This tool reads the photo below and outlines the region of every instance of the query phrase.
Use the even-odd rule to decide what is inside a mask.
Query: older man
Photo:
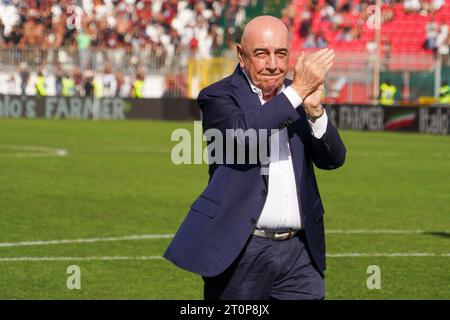
[[[314,174],[313,163],[321,169],[335,169],[344,163],[346,151],[337,131],[330,121],[320,103],[325,78],[334,61],[333,50],[324,49],[308,56],[302,54],[296,63],[293,81],[286,80],[290,50],[288,30],[279,19],[269,16],[261,16],[250,21],[245,28],[241,41],[237,48],[239,64],[232,75],[202,90],[197,100],[203,116],[203,129],[216,129],[225,134],[230,129],[254,130],[259,133],[264,129],[271,135],[270,144],[271,160],[268,166],[259,157],[257,164],[249,161],[235,163],[236,157],[226,157],[224,164],[219,161],[210,164],[209,169],[210,178],[207,187],[192,205],[188,214],[166,251],[164,256],[178,266],[203,276],[205,299],[324,299],[325,244],[324,239],[323,209]],[[239,139],[238,135],[235,144],[244,144],[248,153],[255,149],[255,143],[247,139]],[[261,145],[262,134],[257,143]]]

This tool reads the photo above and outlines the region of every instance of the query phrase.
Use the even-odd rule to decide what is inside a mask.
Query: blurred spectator
[[[103,97],[103,84],[101,80],[97,77],[93,77],[92,83],[94,92],[94,97],[98,99]]]
[[[328,44],[325,38],[325,37],[322,32],[317,33],[316,42],[318,48],[323,48],[327,47]]]
[[[70,97],[75,95],[76,90],[75,83],[72,77],[66,72],[67,73],[64,73],[62,80],[62,96],[66,97]]]
[[[431,3],[432,10],[435,11],[439,10],[444,4],[445,2],[445,0],[432,0]]]
[[[116,82],[116,89],[114,95],[115,97],[119,97],[123,96],[121,94],[122,88],[124,85],[125,81],[125,77],[123,73],[119,72],[117,72],[115,76]]]
[[[89,35],[82,30],[81,30],[76,33],[76,38],[79,57],[79,66],[82,71],[86,70],[89,67],[90,63],[90,50],[89,52],[91,39],[90,39]]]
[[[92,71],[88,70],[87,70],[84,75],[83,82],[83,86],[84,96],[87,97],[93,98],[94,96],[94,82],[93,84],[94,77]]]
[[[392,82],[390,78],[387,78],[385,81],[380,84],[380,90],[379,97],[380,95],[379,101],[381,105],[389,106],[393,106],[395,102],[395,95],[397,91],[396,87]]]
[[[317,46],[317,44],[315,38],[315,34],[313,33],[309,33],[306,38],[303,44],[303,48],[316,48]]]
[[[137,73],[136,78],[133,82],[132,87],[132,89],[130,95],[131,97],[136,98],[143,98],[143,94],[144,80],[145,76],[143,71],[141,70]]]
[[[9,47],[18,46],[21,42],[23,35],[22,30],[18,27],[20,26],[13,26],[13,27],[10,33],[5,35],[4,40],[5,43],[7,47]]]
[[[309,35],[311,24],[311,12],[309,11],[305,11],[301,13],[301,17],[300,34],[301,37],[307,37],[308,33]]]
[[[173,97],[186,96],[187,92],[186,91],[186,82],[184,76],[181,74],[168,74],[165,79],[163,97]]]
[[[55,87],[57,97],[62,95],[62,88],[63,72],[62,68],[60,64],[59,63],[56,67],[55,74]]]
[[[439,32],[436,38],[436,47],[438,48],[442,48],[440,47],[445,46],[448,44],[449,32],[449,26],[446,24],[442,25],[441,25],[439,29]]]
[[[390,41],[388,37],[384,36],[382,40],[381,47],[382,55],[384,55],[384,59],[381,60],[383,65],[382,64],[382,69],[384,70],[388,70],[390,62],[392,55],[392,46]]]
[[[428,23],[427,23],[425,27],[426,29],[426,38],[423,46],[425,49],[432,50],[436,50],[437,46],[438,26],[436,22],[432,21]]]
[[[103,84],[103,96],[106,97],[113,97],[116,95],[117,83],[116,76],[113,74],[112,69],[110,65],[107,65],[104,70],[102,78]]]
[[[4,39],[5,27],[1,19],[0,21],[0,48],[3,44],[4,46]]]
[[[405,12],[408,13],[416,13],[420,11],[421,9],[421,4],[419,0],[405,0],[403,3],[403,7]]]
[[[115,96],[122,97],[122,98],[129,97],[130,92],[132,87],[131,82],[129,77],[124,74],[120,72],[116,72],[116,80],[117,84]]]
[[[80,96],[83,94],[84,94],[83,84],[84,78],[83,80],[83,75],[81,71],[78,67],[74,67],[72,72],[72,76],[75,84],[75,95]]]
[[[164,87],[163,97],[174,97],[178,96],[177,93],[176,76],[172,74],[168,74],[165,78],[165,82]]]
[[[346,27],[341,27],[340,26],[339,31],[336,37],[337,41],[348,42],[352,41],[353,39],[352,33],[350,32],[351,30],[352,29],[348,26],[344,26]]]
[[[442,84],[439,90],[439,102],[443,104],[450,104],[450,87],[447,80],[445,80],[441,82],[443,83]]]
[[[294,25],[296,14],[296,6],[294,2],[292,1],[288,3],[285,9],[283,9],[282,14],[281,20],[285,23],[288,28],[290,33],[292,33],[292,26]]]
[[[35,84],[36,94],[39,96],[47,96],[47,92],[46,79],[44,75],[43,70],[39,70],[39,71],[35,80]]]
[[[23,62],[24,63],[21,63],[19,67],[20,87],[21,91],[20,93],[21,95],[25,95],[26,94],[26,90],[30,77],[30,72],[27,64]]]

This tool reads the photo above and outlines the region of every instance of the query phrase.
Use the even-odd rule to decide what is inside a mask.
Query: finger
[[[310,54],[306,57],[307,60],[311,62],[315,61],[318,57],[320,57],[321,54],[323,54],[324,49],[317,51]]]
[[[322,56],[323,55],[327,53],[330,49],[326,48],[319,50],[311,54],[311,56],[316,57]]]
[[[335,59],[335,55],[333,55],[335,54],[331,55],[324,60],[323,63],[324,66],[328,66],[330,63],[333,64]]]
[[[303,64],[303,63],[305,59],[305,53],[306,52],[302,51],[297,61],[299,61],[297,62],[302,64]]]
[[[330,50],[326,48],[321,50],[320,50],[310,55],[310,59],[312,63],[313,62],[317,61],[322,57],[328,54]]]
[[[334,58],[326,62],[325,67],[328,73],[329,69],[330,70],[334,63]]]
[[[328,72],[328,71],[334,63],[335,57],[335,55],[333,54],[323,61],[321,61],[320,66],[320,68],[326,72]]]
[[[321,56],[316,60],[319,63],[325,63],[325,61],[326,61],[331,57],[335,56],[334,50],[329,50],[328,52]]]
[[[303,50],[297,59],[297,60],[295,68],[296,70],[302,66],[305,60],[305,53]]]

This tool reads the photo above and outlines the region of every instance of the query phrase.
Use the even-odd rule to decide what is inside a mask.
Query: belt
[[[254,229],[253,234],[254,235],[262,237],[269,238],[273,240],[286,240],[291,238],[297,235],[299,231],[300,230],[290,230],[286,232],[270,232],[259,229]]]

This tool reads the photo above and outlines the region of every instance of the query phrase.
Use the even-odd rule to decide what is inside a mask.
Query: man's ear
[[[238,60],[239,60],[239,64],[241,68],[244,68],[244,52],[242,46],[243,45],[238,44],[236,45]]]

